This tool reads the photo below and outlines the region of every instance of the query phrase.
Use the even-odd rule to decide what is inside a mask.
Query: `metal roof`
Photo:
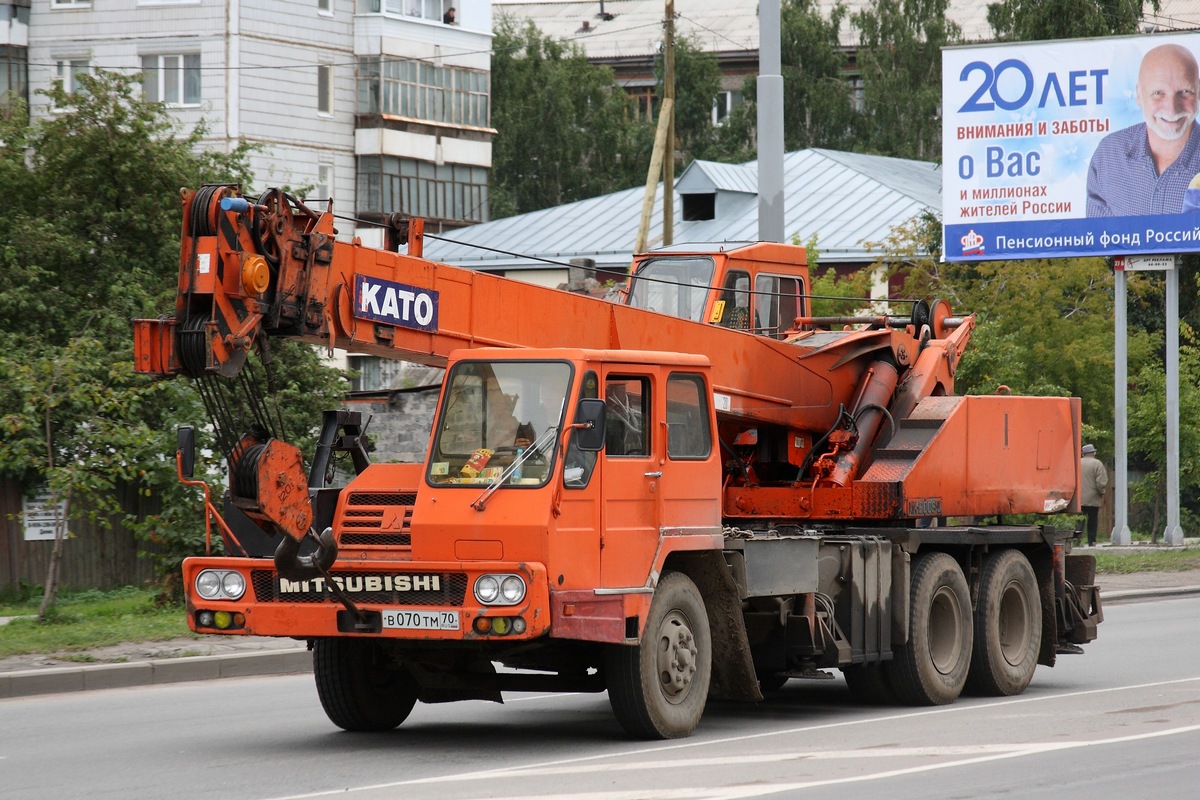
[[[573,0],[493,0],[494,14],[532,20],[543,33],[556,39],[569,39],[579,44],[591,59],[644,56],[654,53],[661,39],[665,0],[611,0],[584,2]],[[757,51],[759,35],[758,0],[675,0],[677,35],[690,37],[704,50],[715,53],[730,51]],[[1161,0],[1159,12],[1154,12],[1148,4],[1144,7],[1142,30],[1146,32],[1188,29],[1200,27],[1200,0]],[[990,42],[995,37],[987,20],[987,6],[996,0],[951,0],[947,16],[961,27],[964,42]],[[849,19],[851,14],[873,6],[872,0],[841,0],[848,11],[839,38],[843,45],[853,47],[858,43]],[[817,5],[826,19],[835,3],[830,0],[818,0]],[[601,5],[611,20],[600,17]]]
[[[933,163],[811,148],[784,155],[785,233],[803,243],[815,235],[822,263],[869,263],[876,256],[865,243],[883,241],[892,228],[925,211],[940,212],[941,168]],[[426,240],[424,254],[430,259],[485,270],[560,268],[573,258],[593,258],[599,268],[626,270],[633,254],[645,189],[640,187],[599,197],[468,227]],[[676,192],[674,242],[741,242],[758,240],[757,161],[738,166],[695,161],[680,176],[676,186],[696,170],[707,175],[737,175],[752,181],[748,186],[739,181],[712,188],[729,193],[718,206],[720,217],[712,220],[682,221],[682,198]],[[651,220],[649,248],[662,244],[662,188],[660,183]]]

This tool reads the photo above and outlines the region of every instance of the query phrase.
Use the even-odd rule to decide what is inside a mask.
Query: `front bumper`
[[[421,562],[401,561],[335,562],[329,574],[360,613],[351,612],[324,578],[295,582],[279,577],[269,559],[199,557],[186,559],[183,566],[189,628],[199,633],[311,638],[352,634],[415,641],[476,641],[527,640],[545,635],[550,627],[549,592],[545,567],[539,564],[504,562]],[[525,597],[516,605],[484,605],[475,598],[472,586],[484,574],[519,575],[526,583]],[[245,578],[246,592],[240,599],[203,599],[195,589],[196,576],[205,569],[237,571]],[[496,625],[476,622],[481,618],[507,621]]]

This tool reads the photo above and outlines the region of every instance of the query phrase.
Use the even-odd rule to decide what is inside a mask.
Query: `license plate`
[[[382,611],[382,624],[384,628],[397,629],[456,631],[460,629],[460,619],[457,611],[427,611],[390,609]]]

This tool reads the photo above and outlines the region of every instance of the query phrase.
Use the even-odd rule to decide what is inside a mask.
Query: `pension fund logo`
[[[963,255],[982,255],[984,252],[984,239],[972,229],[960,238]]]

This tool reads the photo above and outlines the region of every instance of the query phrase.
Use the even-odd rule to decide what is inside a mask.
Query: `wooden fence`
[[[142,547],[133,534],[116,520],[108,529],[86,520],[72,520],[69,524],[70,538],[64,544],[59,576],[61,589],[108,589],[128,585],[141,585],[154,580],[152,559],[137,555]],[[53,547],[53,540],[26,541],[22,509],[22,492],[15,483],[0,479],[0,591],[16,590],[20,585],[44,585]],[[157,501],[142,497],[131,487],[123,492],[122,506],[141,514],[157,513]]]

